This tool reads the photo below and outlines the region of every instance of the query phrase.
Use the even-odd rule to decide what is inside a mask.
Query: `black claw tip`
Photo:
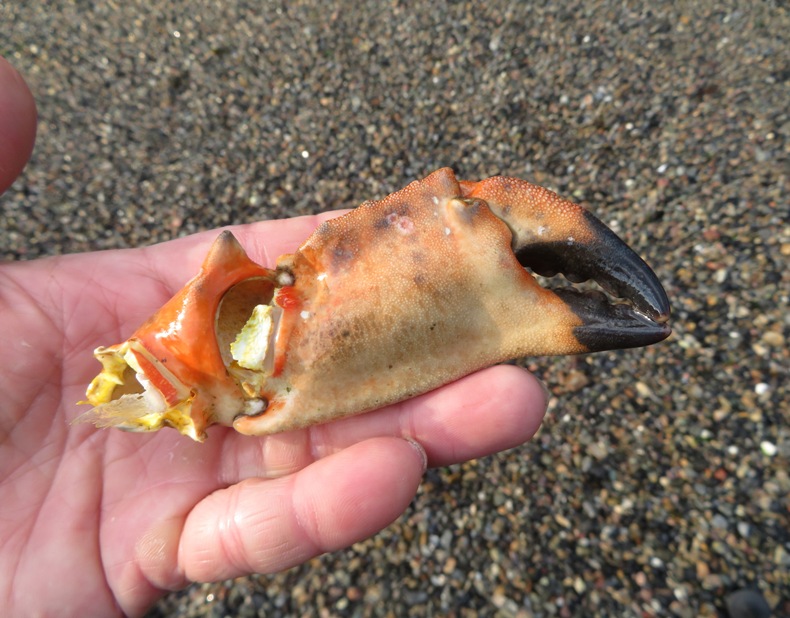
[[[515,249],[518,261],[540,275],[552,276],[561,271],[569,281],[576,283],[592,279],[613,296],[626,300],[640,313],[659,323],[667,322],[670,314],[669,300],[659,280],[647,264],[613,232],[590,213],[585,211],[584,218],[591,241],[583,242],[531,242]]]
[[[591,352],[647,346],[662,341],[672,333],[668,324],[656,321],[624,304],[610,305],[605,295],[599,292],[581,292],[569,288],[554,291],[562,298],[570,309],[582,320],[583,324],[574,329],[574,334],[578,341]]]

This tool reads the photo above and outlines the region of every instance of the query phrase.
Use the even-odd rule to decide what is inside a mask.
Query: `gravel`
[[[674,306],[673,336],[650,349],[524,362],[548,383],[554,395],[546,422],[532,443],[496,456],[428,472],[417,497],[402,519],[367,541],[281,574],[192,587],[161,600],[149,616],[668,616],[724,616],[727,595],[741,589],[759,591],[777,616],[790,615],[790,399],[788,391],[790,258],[790,13],[786,2],[628,2],[597,0],[556,3],[378,2],[168,2],[76,3],[64,1],[0,3],[0,52],[25,74],[39,103],[40,125],[36,151],[23,177],[0,200],[0,257],[11,259],[147,244],[226,224],[346,207],[386,194],[446,164],[470,180],[500,173],[531,179],[589,207],[647,259],[664,283]]]

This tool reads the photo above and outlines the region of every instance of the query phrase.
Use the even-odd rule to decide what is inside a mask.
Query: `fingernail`
[[[424,448],[416,441],[411,438],[404,438],[419,454],[422,461],[422,469],[424,473],[427,469],[427,464],[428,462],[427,458],[427,454]]]
[[[550,401],[552,397],[552,394],[547,385],[542,379],[536,378],[544,394],[544,410],[547,410]]]

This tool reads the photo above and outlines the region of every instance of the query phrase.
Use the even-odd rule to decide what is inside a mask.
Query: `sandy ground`
[[[40,127],[36,151],[23,177],[0,200],[0,256],[12,259],[151,243],[226,224],[347,207],[382,196],[445,164],[470,180],[501,173],[543,184],[587,206],[612,227],[654,267],[674,303],[673,336],[656,347],[575,358],[529,359],[525,364],[548,383],[554,395],[546,422],[532,443],[494,457],[428,472],[418,496],[401,520],[367,541],[282,574],[193,587],[163,599],[150,616],[717,616],[731,590],[757,587],[778,615],[790,615],[790,400],[788,396],[790,189],[790,16],[786,2],[501,2],[333,2],[171,2],[128,0],[120,3],[0,2],[0,51],[25,74],[39,103]]]

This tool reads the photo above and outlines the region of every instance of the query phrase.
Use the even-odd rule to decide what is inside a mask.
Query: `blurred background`
[[[80,251],[148,244],[223,225],[344,208],[392,192],[444,165],[468,180],[503,174],[526,178],[587,206],[652,264],[673,302],[673,336],[655,347],[572,358],[534,358],[522,363],[546,381],[554,395],[545,423],[532,443],[499,455],[427,473],[417,498],[401,519],[372,539],[278,575],[197,586],[165,598],[149,616],[681,616],[724,616],[726,595],[737,589],[758,589],[778,616],[790,615],[790,401],[788,397],[790,258],[790,10],[786,1],[625,2],[601,0],[557,2],[243,1],[146,2],[16,1],[0,2],[0,52],[25,75],[39,104],[38,143],[25,173],[0,200],[0,257],[13,260]]]

